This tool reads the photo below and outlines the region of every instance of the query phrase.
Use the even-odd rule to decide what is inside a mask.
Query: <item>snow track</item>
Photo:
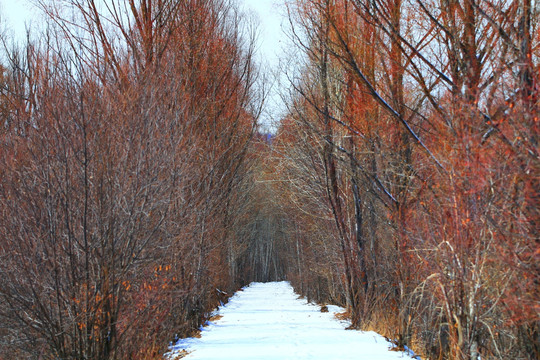
[[[389,351],[390,345],[383,337],[373,332],[345,331],[346,323],[335,319],[334,314],[342,309],[335,306],[329,306],[329,313],[320,313],[320,307],[299,299],[288,282],[274,282],[272,283],[254,283],[235,294],[228,303],[216,312],[223,317],[213,322],[203,329],[200,338],[192,338],[180,340],[167,355],[173,359],[185,350],[189,353],[184,359],[212,360],[245,359],[261,360],[278,359],[326,359],[385,360],[409,358],[405,353]]]

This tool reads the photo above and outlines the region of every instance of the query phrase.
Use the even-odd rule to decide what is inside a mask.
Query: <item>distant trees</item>
[[[198,0],[184,2],[162,1],[111,1],[105,6],[91,0],[72,0],[66,13],[46,2],[41,3],[51,17],[51,29],[19,51],[6,53],[1,91],[2,117],[0,136],[0,330],[0,358],[60,358],[64,359],[159,358],[174,334],[185,335],[199,328],[206,314],[219,302],[219,292],[228,292],[240,284],[234,272],[238,261],[231,253],[239,240],[234,227],[244,200],[242,193],[252,161],[247,155],[257,112],[253,86],[256,76],[252,62],[253,43],[234,6],[224,1]]]
[[[293,82],[294,90],[289,117],[281,124],[274,146],[283,170],[275,175],[290,182],[284,196],[291,209],[299,209],[294,221],[298,227],[317,231],[302,239],[296,268],[289,271],[296,286],[308,295],[323,284],[325,291],[317,291],[318,299],[336,298],[336,278],[343,278],[340,290],[356,326],[383,331],[400,346],[411,345],[426,356],[440,356],[458,359],[497,358],[536,358],[539,354],[538,279],[538,95],[538,39],[537,6],[529,1],[478,2],[474,1],[350,1],[306,0],[290,4],[296,38],[308,61],[299,78]],[[318,262],[317,252],[335,263]],[[296,253],[295,240],[290,239],[290,254]]]

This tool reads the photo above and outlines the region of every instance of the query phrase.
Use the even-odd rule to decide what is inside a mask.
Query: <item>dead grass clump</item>
[[[389,342],[393,346],[388,350],[391,351],[397,352],[401,352],[405,351],[405,347],[401,344],[400,345],[397,341],[387,338],[389,337],[384,336],[385,340]]]
[[[348,310],[346,311],[341,313],[337,313],[334,315],[336,319],[343,321],[350,320],[351,318],[351,314]]]
[[[190,329],[190,330],[186,332],[184,337],[181,338],[200,338],[201,336],[201,329]]]
[[[214,315],[209,318],[209,319],[210,322],[214,322],[220,320],[222,317],[223,319],[223,316],[218,314],[216,315]]]
[[[182,350],[174,355],[175,356],[168,358],[171,360],[177,360],[185,357],[191,353],[189,352],[184,349]]]

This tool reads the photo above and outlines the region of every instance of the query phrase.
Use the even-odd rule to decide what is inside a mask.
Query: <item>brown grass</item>
[[[349,311],[344,311],[346,312],[338,313],[337,313],[334,315],[336,319],[344,321],[349,320],[351,319],[351,315]]]
[[[172,360],[177,360],[183,358],[191,353],[185,350],[182,350],[173,357],[169,358]]]
[[[209,319],[210,322],[214,322],[220,320],[223,316],[218,314],[218,315],[211,316]]]

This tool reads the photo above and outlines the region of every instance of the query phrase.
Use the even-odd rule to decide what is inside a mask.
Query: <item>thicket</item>
[[[378,330],[401,347],[410,346],[423,358],[482,359],[537,359],[540,355],[540,247],[539,220],[540,159],[538,150],[539,130],[539,9],[536,1],[418,0],[301,0],[290,2],[291,35],[306,58],[302,70],[292,80],[288,115],[281,123],[272,145],[273,155],[268,164],[288,230],[288,277],[298,291],[319,301],[336,301],[347,306],[355,328]]]
[[[186,336],[199,329],[207,313],[243,284],[237,270],[243,266],[248,241],[243,230],[252,186],[252,166],[256,158],[250,146],[255,130],[260,101],[255,83],[257,75],[252,61],[254,32],[231,2],[211,0],[170,1],[166,0],[116,1],[72,0],[60,3],[40,2],[50,21],[43,34],[28,37],[27,44],[4,49],[1,75],[0,172],[0,359],[159,359],[175,336]],[[9,37],[2,44],[10,45]]]

